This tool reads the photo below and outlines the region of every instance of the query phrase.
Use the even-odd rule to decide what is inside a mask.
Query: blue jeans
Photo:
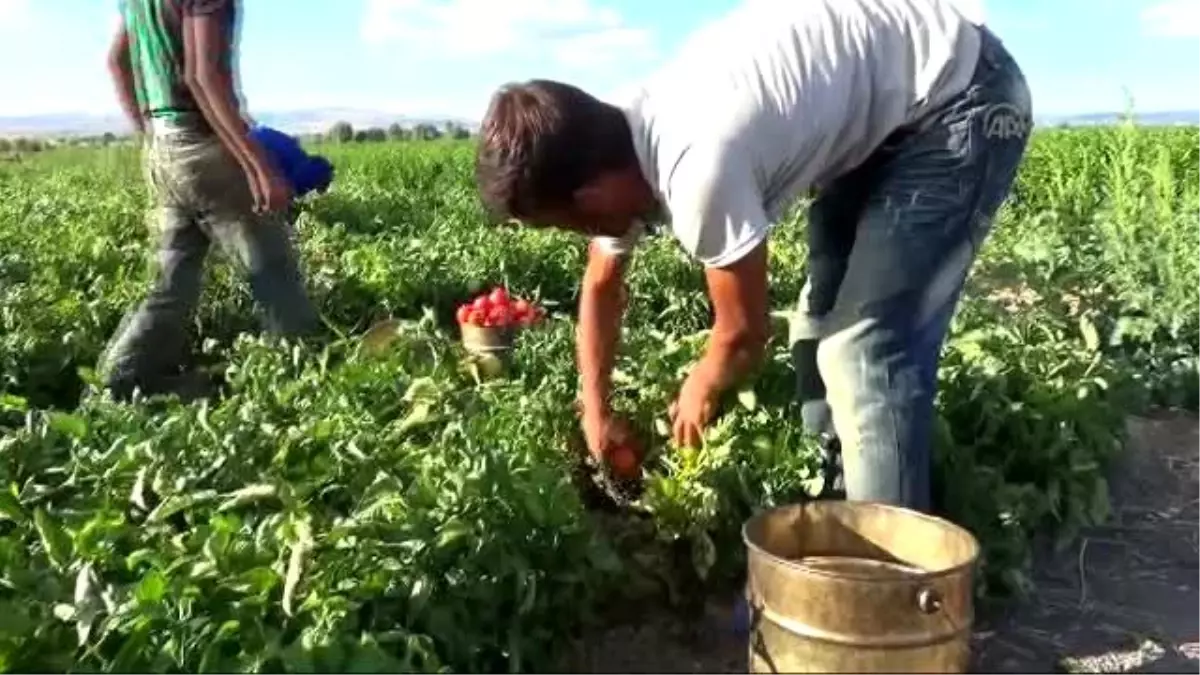
[[[812,205],[809,216],[809,273],[791,329],[791,343],[804,424],[811,432],[836,436],[841,444],[846,497],[851,500],[881,502],[929,511],[932,435],[939,354],[967,276],[999,207],[1008,195],[1023,156],[1032,124],[1030,93],[1021,70],[997,38],[984,28],[978,65],[968,88],[920,122],[893,135],[863,164],[828,187]]]
[[[244,271],[269,331],[288,336],[312,335],[319,327],[318,315],[306,291],[289,225],[294,213],[255,214],[252,196],[243,170],[212,133],[181,122],[157,129],[146,147],[145,168],[157,210],[158,235],[156,276],[147,298],[125,316],[100,360],[106,384],[119,398],[127,397],[135,387],[147,394],[166,393],[172,389],[188,343],[187,328],[200,300],[204,263],[214,242]]]

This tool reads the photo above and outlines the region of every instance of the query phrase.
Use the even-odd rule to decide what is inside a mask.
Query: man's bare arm
[[[764,241],[753,251],[728,267],[707,269],[705,274],[711,302],[714,308],[715,322],[709,345],[700,365],[711,369],[716,387],[720,390],[725,390],[749,374],[761,361],[770,332],[768,285],[768,244]]]
[[[260,172],[265,162],[264,152],[249,136],[248,127],[242,115],[233,84],[233,76],[223,65],[223,56],[233,50],[223,32],[220,12],[186,14],[182,17],[185,69],[184,79],[205,117],[225,146],[248,172]]]
[[[130,51],[130,41],[123,18],[119,24],[108,53],[108,68],[117,92],[119,102],[124,113],[137,133],[143,133],[146,126],[136,98]]]
[[[625,307],[624,258],[604,253],[594,242],[589,245],[588,261],[582,284],[577,335],[577,355],[582,381],[581,403],[585,412],[607,412],[611,387],[611,373],[619,340],[621,321]]]

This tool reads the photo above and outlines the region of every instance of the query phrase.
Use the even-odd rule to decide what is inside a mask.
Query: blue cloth
[[[291,185],[294,193],[298,197],[313,191],[323,191],[327,189],[332,180],[334,171],[331,163],[325,157],[308,155],[294,137],[270,127],[258,125],[251,129],[250,134],[269,154]]]

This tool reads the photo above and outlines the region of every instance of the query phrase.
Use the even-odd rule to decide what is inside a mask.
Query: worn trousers
[[[200,298],[205,259],[214,242],[244,272],[269,331],[290,337],[311,334],[319,327],[318,315],[308,296],[291,235],[290,214],[255,212],[246,173],[214,134],[195,125],[159,123],[145,146],[144,169],[155,205],[157,230],[156,265],[151,289],[143,301],[125,316],[102,356],[100,367],[108,388],[125,397],[136,387],[146,394],[167,391],[185,357],[188,344],[187,326],[192,320]]]
[[[919,122],[892,135],[867,161],[823,190],[811,206],[808,221],[808,274],[791,327],[790,339],[803,420],[808,431],[838,437],[845,491],[848,500],[879,502],[929,511],[938,358],[968,273],[1015,178],[1032,126],[1030,92],[1021,70],[998,39],[983,28],[981,49],[974,77],[965,90]]]

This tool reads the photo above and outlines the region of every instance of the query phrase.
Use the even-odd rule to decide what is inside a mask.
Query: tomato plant
[[[612,454],[609,467],[644,486],[626,513],[601,526],[574,475],[578,464],[573,310],[587,250],[579,239],[561,232],[486,227],[474,193],[470,143],[330,146],[340,177],[330,192],[304,203],[297,228],[309,288],[334,334],[324,342],[293,344],[246,336],[256,325],[254,308],[238,271],[213,263],[194,327],[203,338],[188,365],[218,367],[225,383],[221,396],[207,402],[145,401],[123,406],[86,392],[99,353],[127,308],[140,299],[149,280],[144,216],[149,205],[135,152],[117,147],[0,165],[0,616],[0,669],[8,671],[561,671],[560,649],[612,597],[683,603],[698,600],[744,571],[739,526],[758,509],[813,497],[822,487],[821,452],[800,424],[787,342],[779,334],[757,379],[729,396],[700,449],[673,448],[666,432],[666,407],[705,344],[711,319],[702,274],[669,238],[652,234],[630,264],[628,310],[613,379],[613,405],[637,426],[645,446]],[[1195,402],[1198,324],[1195,219],[1198,204],[1197,129],[1039,133],[975,270],[944,353],[937,407],[936,489],[939,512],[975,531],[986,550],[981,592],[1023,588],[1033,535],[1048,532],[1065,539],[1107,515],[1106,469],[1120,446],[1123,415],[1146,401]],[[802,291],[806,253],[803,209],[796,209],[771,233],[771,303],[784,311]],[[508,378],[478,381],[463,360],[454,325],[521,327]],[[358,347],[356,335],[385,316],[406,321],[388,353],[375,356]]]

